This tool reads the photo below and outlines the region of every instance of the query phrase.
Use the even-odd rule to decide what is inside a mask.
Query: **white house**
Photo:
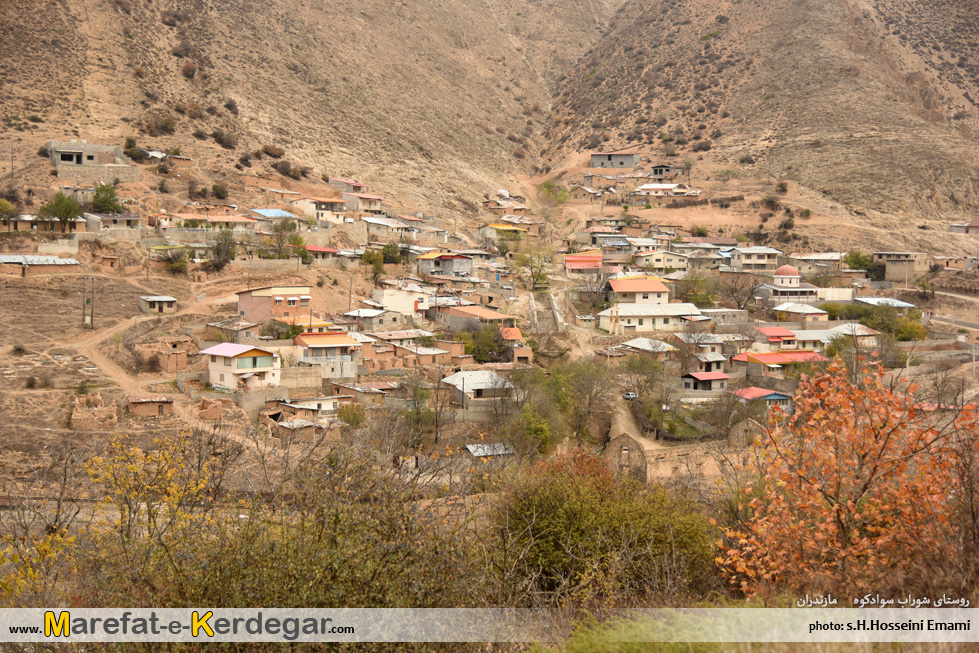
[[[599,313],[599,327],[614,335],[621,335],[664,330],[671,331],[680,329],[690,322],[703,320],[700,310],[692,303],[667,303],[661,304],[639,303],[621,303]]]
[[[279,356],[271,351],[249,345],[230,343],[222,343],[201,351],[200,354],[208,357],[208,380],[213,387],[232,391],[261,389],[279,386],[281,366]]]

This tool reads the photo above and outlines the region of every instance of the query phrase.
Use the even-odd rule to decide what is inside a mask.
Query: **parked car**
[[[623,399],[628,400],[633,400],[638,399],[638,395],[634,392],[627,392],[622,395]]]

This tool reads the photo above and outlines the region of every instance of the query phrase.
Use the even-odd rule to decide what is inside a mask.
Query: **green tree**
[[[612,400],[613,379],[607,368],[593,360],[576,359],[552,369],[552,373],[558,378],[562,389],[562,402],[567,411],[569,424],[576,439],[582,438],[588,431],[588,423],[597,416],[609,413]]]
[[[480,363],[501,361],[504,357],[504,352],[507,345],[498,326],[491,324],[485,324],[480,330],[463,332],[462,337],[465,344],[465,353],[473,356],[475,361]]]
[[[12,230],[12,226],[13,220],[17,217],[18,212],[15,206],[10,202],[5,199],[0,198],[0,221],[2,221],[5,226],[8,226],[8,232]]]
[[[396,264],[401,262],[401,255],[398,243],[390,242],[383,246],[381,252],[384,264]]]
[[[227,187],[222,184],[216,183],[212,185],[212,193],[215,198],[221,200],[227,199],[229,195]]]
[[[233,232],[229,230],[222,230],[215,240],[215,244],[207,265],[207,269],[214,271],[220,271],[236,257],[236,244],[234,238]]]
[[[114,187],[110,184],[104,184],[97,185],[93,199],[92,204],[94,212],[103,213],[121,213],[124,209],[119,201]]]
[[[377,286],[384,273],[384,261],[382,253],[376,250],[365,250],[362,259],[363,263],[370,266],[370,270],[372,282]]]
[[[81,215],[81,211],[78,202],[72,197],[67,196],[59,191],[51,201],[41,206],[39,212],[39,216],[47,218],[57,218],[62,224],[62,231],[66,231],[67,225]]]
[[[287,219],[276,221],[272,228],[272,238],[273,246],[277,256],[281,259],[285,254],[287,245],[290,237],[297,229],[296,223],[292,220]]]

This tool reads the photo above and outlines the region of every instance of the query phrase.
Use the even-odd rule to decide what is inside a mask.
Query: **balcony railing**
[[[352,355],[340,355],[338,356],[306,356],[300,357],[299,361],[302,363],[313,364],[317,364],[339,362],[347,362],[352,361]]]

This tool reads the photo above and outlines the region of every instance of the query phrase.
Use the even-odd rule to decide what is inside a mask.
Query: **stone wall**
[[[71,428],[83,430],[108,430],[115,429],[118,422],[117,411],[115,402],[106,404],[99,393],[92,395],[77,395],[74,399],[74,406],[70,420]]]
[[[134,166],[120,166],[116,165],[110,166],[88,165],[62,165],[57,168],[59,182],[63,181],[75,184],[96,184],[101,180],[105,183],[111,183],[116,179],[122,182],[133,182],[138,181],[138,169]]]

